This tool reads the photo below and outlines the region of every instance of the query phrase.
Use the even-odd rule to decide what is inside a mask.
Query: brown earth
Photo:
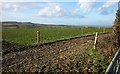
[[[86,60],[88,60],[87,56],[86,55],[86,50],[87,50],[93,47],[94,41],[94,36],[88,36],[90,37],[85,37],[73,39],[72,40],[62,41],[54,43],[43,45],[32,48],[25,48],[24,50],[15,52],[11,52],[4,55],[3,56],[2,67],[3,65],[3,72],[83,72],[87,71],[88,73],[88,70],[86,70],[85,65],[87,64]],[[97,50],[101,53],[107,56],[111,55],[112,54],[109,46],[112,44],[110,44],[112,40],[111,34],[101,34],[103,35],[99,35],[98,38]],[[90,67],[86,68],[89,69],[89,68]],[[111,53],[108,53],[109,52]]]

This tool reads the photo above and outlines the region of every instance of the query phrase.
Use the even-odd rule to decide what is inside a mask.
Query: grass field
[[[35,45],[36,43],[36,31],[40,31],[40,43],[44,43],[53,42],[58,40],[62,40],[71,38],[78,37],[82,36],[86,34],[92,34],[96,32],[100,33],[103,32],[111,32],[111,28],[77,28],[61,27],[50,27],[46,28],[41,28],[25,29],[4,29],[2,30],[2,34],[3,40],[5,40],[11,42],[22,44],[27,45]]]

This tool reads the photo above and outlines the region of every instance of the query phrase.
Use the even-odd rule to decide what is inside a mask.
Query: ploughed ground
[[[94,60],[91,60],[89,59],[88,50],[92,48],[94,43],[94,36],[89,36],[87,37],[83,37],[69,40],[52,43],[43,45],[39,45],[34,47],[29,48],[21,48],[23,49],[22,51],[10,52],[6,54],[3,55],[2,66],[2,71],[5,72],[79,72],[83,73],[96,72],[95,68],[98,70],[96,71],[102,73],[106,71],[106,67],[100,63],[96,64],[94,62]],[[97,46],[96,51],[102,55],[104,55],[108,60],[110,55],[111,56],[112,53],[110,51],[112,50],[109,50],[110,43],[112,39],[110,32],[109,34],[104,34],[98,35],[98,42]],[[16,50],[19,50],[20,48],[15,47],[12,45],[8,44],[4,45],[5,43],[2,44],[3,48],[7,47],[8,48],[12,48],[12,49],[16,48]],[[96,65],[94,68],[91,67],[95,65]],[[106,66],[107,66],[110,64],[108,63]],[[101,59],[100,61],[97,62],[101,62]],[[8,45],[10,46],[7,46]]]

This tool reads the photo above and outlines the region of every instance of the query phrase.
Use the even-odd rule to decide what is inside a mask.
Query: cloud
[[[64,8],[63,10],[59,4],[49,4],[40,10],[39,11],[37,15],[37,16],[44,17],[60,17],[65,15],[65,13]]]
[[[0,9],[3,11],[0,11],[0,13],[4,14],[8,13],[6,14],[11,13],[16,13],[21,11],[25,11],[29,10],[36,9],[37,13],[38,14],[34,14],[37,15],[39,17],[64,17],[62,18],[67,17],[72,17],[83,18],[84,16],[80,14],[76,13],[73,11],[65,9],[62,7],[61,6],[59,3],[54,3],[40,4],[28,2],[2,2],[4,3],[0,3]],[[4,13],[5,12],[7,13]]]
[[[117,3],[118,0],[108,0],[108,1],[104,3],[106,4],[101,5],[103,6],[98,9],[99,10],[103,10],[108,8],[112,6]]]
[[[15,11],[27,9],[28,7],[22,4],[23,3],[19,3],[7,2],[3,2],[0,6],[1,8],[2,6],[2,11]]]
[[[0,3],[0,14],[2,14],[2,3]]]
[[[109,13],[109,11],[108,10],[104,10],[99,13],[103,15],[108,15]]]
[[[1,2],[51,2],[48,0],[1,0]]]
[[[86,0],[78,0],[78,2],[80,6],[80,7],[84,12],[88,12],[92,10],[90,9],[92,9],[94,5],[96,0],[90,0],[92,1]]]
[[[77,2],[79,0],[1,0],[1,2]],[[94,0],[82,0],[83,2],[87,1],[85,2],[94,2]],[[107,0],[97,0],[97,2],[105,2]],[[119,0],[115,0],[116,1],[120,1]],[[114,2],[114,0],[113,0],[112,2]]]
[[[109,10],[107,9],[109,8],[116,4],[118,0],[109,0],[107,1],[100,7],[97,9],[99,10],[101,15],[107,15],[112,13],[114,13]]]
[[[35,9],[39,8],[43,8],[45,5],[40,4],[42,5],[39,4],[35,4],[31,2],[32,3],[28,2],[2,2],[4,3],[0,3],[0,8],[3,12],[10,11],[16,12],[22,10]]]
[[[73,10],[71,13],[71,17],[84,18],[85,18],[84,14],[80,13],[81,11],[81,10],[77,8],[78,9]]]
[[[63,7],[62,8],[60,4],[56,3],[51,3],[47,5],[40,10],[39,11],[37,15],[39,17],[56,17],[69,18],[74,18],[72,17],[77,18],[83,18],[86,17],[82,15],[78,13],[77,14],[77,9],[75,12],[73,9],[73,11],[65,9]]]

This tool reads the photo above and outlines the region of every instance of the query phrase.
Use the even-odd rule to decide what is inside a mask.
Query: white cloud
[[[2,3],[0,3],[0,15],[2,12]]]
[[[46,6],[38,12],[37,16],[44,17],[60,17],[65,15],[65,13],[64,9],[61,8],[59,4],[49,4]]]
[[[85,18],[85,16],[78,7],[77,9],[76,9],[70,12],[72,13],[70,14],[72,18],[73,17],[80,18]],[[81,12],[81,13],[80,14],[80,12]]]
[[[86,0],[78,0],[80,7],[84,12],[89,12],[92,8],[94,5],[96,0],[90,0],[92,1]]]
[[[2,6],[2,11],[16,11],[26,9],[28,8],[20,3],[7,2],[3,2],[0,6],[1,8]]]
[[[102,7],[101,7],[97,10],[103,10],[108,8],[112,6],[118,2],[118,0],[109,0],[103,4]]]
[[[118,0],[109,0],[107,1],[100,7],[97,9],[99,10],[101,15],[107,15],[113,13],[114,15],[114,12],[112,12],[107,8],[111,7],[117,3],[118,3]]]
[[[1,2],[49,2],[49,0],[1,0]]]
[[[109,11],[107,10],[103,10],[103,12],[102,10],[100,14],[105,15],[109,14]]]
[[[31,2],[32,3],[28,2],[4,2],[0,3],[0,10],[2,10],[2,12],[6,12],[11,11],[9,12],[13,11],[14,12],[22,10],[34,9],[41,8],[42,8],[46,5],[40,4],[42,5],[38,4],[35,4]]]
[[[67,18],[65,17],[69,18],[67,17],[72,18],[70,17],[74,18],[72,17],[78,18],[82,18],[86,17],[80,14],[79,12],[78,14],[79,9],[74,11],[68,10],[61,7],[60,4],[57,3],[53,4],[55,3],[51,3],[45,6],[45,7],[40,10],[39,11],[37,15],[37,16],[42,17],[62,17]]]
[[[79,0],[1,0],[1,2],[77,2]],[[107,0],[97,0],[97,2],[105,2]],[[87,0],[87,2],[93,2],[93,0]],[[113,2],[117,0],[114,0],[111,2]],[[86,0],[83,0],[84,3]],[[118,0],[116,1],[118,1],[120,0]]]

